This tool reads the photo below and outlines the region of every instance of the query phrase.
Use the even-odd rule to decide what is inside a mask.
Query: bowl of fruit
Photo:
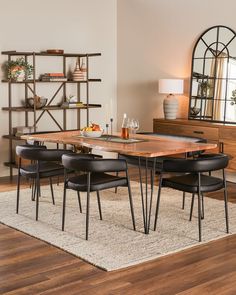
[[[91,125],[87,127],[82,128],[81,131],[81,135],[85,136],[86,137],[96,138],[101,137],[103,133],[103,129],[100,126],[100,125],[93,123],[91,123]]]

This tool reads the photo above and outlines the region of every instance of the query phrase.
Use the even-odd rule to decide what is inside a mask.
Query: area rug
[[[150,235],[143,234],[143,224],[139,184],[133,181],[131,185],[133,194],[137,231],[132,231],[132,225],[127,192],[127,188],[119,188],[117,194],[112,190],[101,192],[101,197],[103,220],[99,221],[99,216],[96,195],[91,196],[91,213],[89,233],[89,240],[85,241],[85,208],[86,194],[81,194],[84,213],[80,214],[76,192],[68,190],[65,232],[61,232],[62,199],[63,187],[55,185],[55,193],[56,205],[52,205],[50,190],[46,185],[42,187],[39,210],[39,221],[35,222],[35,202],[31,201],[31,189],[21,189],[19,216],[15,213],[16,191],[0,193],[0,222],[47,242],[79,257],[90,263],[108,271],[115,270],[148,261],[164,255],[182,250],[199,244],[198,239],[197,205],[194,209],[194,214],[192,222],[188,222],[191,197],[187,198],[185,211],[181,209],[182,193],[168,189],[163,189],[160,207],[160,212],[157,231],[153,231],[154,210],[152,215]],[[224,202],[205,197],[205,218],[202,223],[202,231],[203,243],[226,236],[225,229]],[[230,230],[231,234],[236,232],[236,205],[229,202]],[[158,189],[155,188],[155,196]]]

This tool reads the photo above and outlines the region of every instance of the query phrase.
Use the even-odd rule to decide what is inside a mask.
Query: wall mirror
[[[190,88],[189,119],[228,123],[236,124],[236,34],[234,30],[224,26],[214,26],[205,31],[198,39],[193,49],[192,62],[192,67]]]

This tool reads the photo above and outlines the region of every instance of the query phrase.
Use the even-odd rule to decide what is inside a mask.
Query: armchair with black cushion
[[[36,189],[36,220],[38,220],[39,199],[40,193],[40,179],[49,178],[52,196],[53,204],[55,204],[52,184],[51,177],[57,176],[64,175],[64,168],[61,163],[61,159],[63,154],[74,153],[70,150],[58,149],[48,149],[44,146],[20,145],[16,147],[16,153],[19,157],[18,169],[17,186],[17,196],[16,213],[18,214],[19,210],[20,188],[21,176],[34,180],[35,185]],[[32,161],[32,164],[23,166],[21,163],[23,158]]]
[[[96,192],[97,196],[98,206],[99,210],[100,220],[102,220],[102,215],[100,197],[99,191],[120,186],[127,187],[128,191],[130,206],[133,228],[135,231],[135,222],[132,198],[129,179],[126,161],[117,159],[96,159],[90,154],[84,155],[78,154],[76,155],[63,155],[62,159],[62,163],[65,168],[64,195],[63,200],[62,228],[63,232],[65,227],[65,220],[66,198],[66,190],[71,189],[80,192],[87,192],[86,211],[86,240],[88,240],[89,223],[90,201],[90,192]],[[74,177],[67,177],[66,170],[71,169],[83,173],[79,175]],[[125,172],[125,176],[117,176],[110,173]]]
[[[154,225],[154,230],[156,230],[157,221],[160,203],[161,191],[161,187],[166,187],[190,193],[192,194],[192,198],[191,213],[192,215],[193,202],[195,194],[198,196],[198,219],[199,237],[199,241],[201,241],[201,223],[203,207],[203,201],[204,193],[216,191],[222,189],[224,190],[225,220],[226,218],[226,232],[229,232],[228,216],[227,193],[225,174],[224,170],[227,166],[229,160],[227,155],[223,154],[208,154],[192,159],[165,159],[159,163],[159,171],[160,175],[156,209]],[[223,175],[222,179],[208,174],[210,172],[218,170],[222,170]],[[167,178],[163,178],[163,171],[170,173],[181,173],[182,175],[175,176]]]

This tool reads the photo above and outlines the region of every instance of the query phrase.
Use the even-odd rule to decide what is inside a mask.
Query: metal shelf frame
[[[101,108],[101,104],[91,104],[89,92],[90,84],[96,82],[101,82],[101,79],[94,79],[89,77],[90,74],[89,69],[89,58],[94,57],[101,56],[101,53],[65,53],[61,54],[42,52],[29,52],[25,51],[21,52],[14,51],[3,51],[2,54],[7,56],[9,62],[16,56],[22,56],[27,62],[30,56],[32,59],[33,70],[32,79],[23,81],[16,81],[4,79],[3,78],[2,83],[7,83],[8,89],[8,106],[1,109],[9,112],[9,134],[2,137],[9,140],[9,158],[7,163],[14,163],[13,140],[17,139],[12,132],[13,126],[13,112],[24,112],[25,116],[25,126],[29,126],[29,113],[33,113],[33,122],[34,132],[36,132],[36,128],[40,120],[45,113],[47,113],[58,128],[59,130],[63,131],[67,130],[67,111],[72,109],[77,111],[77,129],[80,129],[80,124],[81,118],[80,114],[81,110],[85,110],[86,114],[86,122],[88,126],[90,120],[89,115],[89,110],[92,108]],[[68,79],[67,81],[42,81],[36,77],[36,60],[37,56],[43,56],[47,57],[60,56],[62,59],[62,71],[66,78],[67,64],[67,58],[78,58],[76,59],[84,58],[86,59],[87,73],[86,79],[81,81],[73,81]],[[26,107],[28,98],[30,93],[35,97],[37,92],[37,83],[59,83],[55,91],[45,107],[38,109],[34,106],[34,108]],[[78,102],[81,102],[81,85],[84,85],[85,89],[85,102],[82,106],[67,107],[63,107],[53,104],[55,98],[57,97],[58,93],[62,91],[63,95],[63,101],[66,102],[67,84],[71,83],[76,84],[76,90]],[[25,106],[12,106],[13,99],[12,88],[13,84],[24,85],[25,91]],[[61,122],[58,122],[52,112],[56,110],[61,110],[63,114]],[[12,179],[14,165],[7,165],[10,169],[10,176]]]

